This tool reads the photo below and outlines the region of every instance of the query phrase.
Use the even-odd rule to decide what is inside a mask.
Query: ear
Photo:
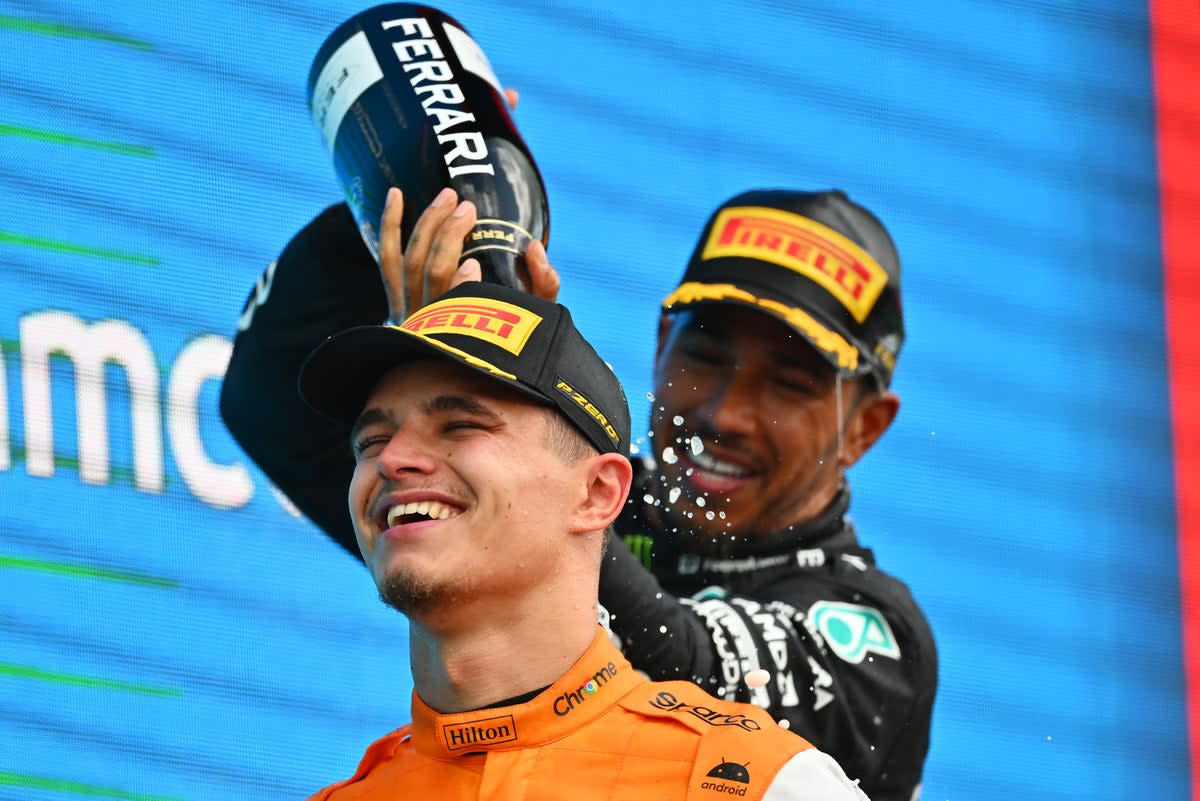
[[[847,423],[843,438],[843,446],[839,458],[839,463],[842,468],[848,468],[857,462],[879,439],[890,426],[897,414],[900,406],[900,397],[890,390],[877,393],[871,393],[859,402]]]
[[[616,520],[623,508],[632,483],[632,466],[628,458],[621,454],[607,453],[585,459],[584,474],[586,484],[578,505],[570,517],[569,526],[572,533],[585,533],[603,531]]]

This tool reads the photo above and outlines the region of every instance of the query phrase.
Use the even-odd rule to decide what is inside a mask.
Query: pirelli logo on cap
[[[781,266],[813,280],[835,297],[860,323],[866,318],[888,281],[887,273],[865,250],[833,229],[800,215],[768,207],[730,207],[719,212],[701,256],[702,260],[731,257],[751,258]]]
[[[476,338],[501,348],[518,356],[543,317],[528,310],[502,301],[479,298],[454,298],[433,303],[409,317],[401,326],[406,331],[427,338],[435,334],[454,334]]]

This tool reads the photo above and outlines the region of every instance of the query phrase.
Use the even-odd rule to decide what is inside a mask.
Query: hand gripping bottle
[[[483,51],[456,20],[429,6],[396,3],[377,6],[356,15],[338,27],[320,48],[311,68],[308,82],[312,114],[333,159],[335,170],[365,243],[378,260],[378,226],[389,186],[398,186],[404,194],[403,241],[407,244],[418,217],[442,188],[448,186],[477,206],[478,222],[465,241],[463,258],[478,258],[485,281],[528,289],[523,253],[533,237],[548,243],[549,213],[543,181],[529,150],[514,126],[499,84]]]

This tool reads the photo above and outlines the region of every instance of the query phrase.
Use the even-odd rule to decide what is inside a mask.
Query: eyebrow
[[[426,415],[450,412],[461,412],[496,423],[501,422],[501,416],[472,396],[461,394],[440,395],[421,404],[419,411]],[[391,422],[389,417],[380,407],[371,407],[361,413],[351,428],[350,437],[352,447],[362,430],[371,426]]]
[[[387,422],[389,417],[380,409],[375,406],[366,410],[360,414],[351,428],[350,437],[350,441],[352,448],[358,440],[359,435],[364,428],[374,425]]]
[[[432,414],[457,411],[483,418],[487,418],[498,422],[501,418],[498,414],[473,396],[462,394],[449,394],[447,395],[440,395],[426,402],[421,405],[421,412],[428,415]]]

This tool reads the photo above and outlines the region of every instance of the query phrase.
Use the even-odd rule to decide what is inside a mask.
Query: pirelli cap
[[[680,284],[663,302],[664,313],[676,312],[699,304],[732,303],[754,308],[777,317],[798,332],[846,376],[873,375],[883,387],[889,385],[905,337],[900,292],[900,264],[896,247],[880,220],[840,190],[808,192],[775,189],[748,191],[725,202],[709,220]]]
[[[388,371],[409,361],[434,358],[455,361],[557,409],[602,452],[625,453],[629,445],[630,417],[626,397],[618,378],[575,327],[567,308],[515,289],[491,283],[469,282],[458,285],[398,325],[363,326],[346,330],[326,340],[309,355],[299,375],[299,392],[308,404],[323,415],[351,424],[356,420],[376,383]]]

